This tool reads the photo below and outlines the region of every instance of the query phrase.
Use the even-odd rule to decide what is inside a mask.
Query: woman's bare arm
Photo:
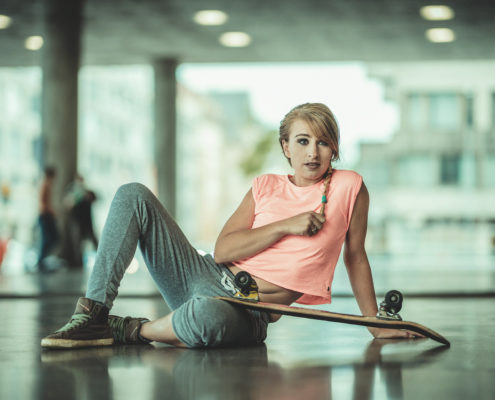
[[[370,265],[367,256],[365,248],[365,240],[367,229],[367,223],[369,203],[369,195],[366,187],[363,183],[357,196],[349,228],[346,237],[344,252],[344,260],[347,270],[353,291],[362,314],[366,316],[374,316],[377,312],[377,305]]]
[[[364,316],[375,316],[378,310],[371,270],[365,248],[365,239],[367,230],[367,226],[369,203],[369,194],[366,187],[363,183],[357,197],[352,216],[345,243],[344,256],[344,260],[354,295],[361,311]],[[377,338],[412,337],[417,335],[407,331],[375,328],[369,328],[370,333]]]
[[[256,228],[251,229],[254,217],[255,204],[251,189],[249,190],[236,210],[226,223],[220,233],[215,245],[214,256],[216,262],[221,263],[230,262],[246,258],[254,255],[264,250],[285,236],[290,234],[297,235],[304,235],[308,236],[312,235],[311,228],[313,226],[320,230],[325,218],[312,211],[302,213],[298,215]]]

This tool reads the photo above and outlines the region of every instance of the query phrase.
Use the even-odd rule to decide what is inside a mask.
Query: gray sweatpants
[[[164,299],[174,312],[172,320],[174,331],[180,341],[190,347],[247,345],[261,343],[265,340],[269,316],[265,313],[241,309],[220,300],[211,297],[216,296],[231,296],[235,293],[233,282],[234,276],[225,265],[215,263],[211,255],[201,256],[187,239],[173,219],[153,194],[144,186],[138,183],[130,183],[120,187],[113,200],[98,248],[94,268],[89,280],[86,297],[103,303],[111,309],[118,292],[118,288],[125,272],[135,253],[138,243],[150,273]]]

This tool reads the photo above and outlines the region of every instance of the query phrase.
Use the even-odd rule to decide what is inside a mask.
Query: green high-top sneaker
[[[79,298],[74,313],[68,323],[54,333],[47,336],[41,340],[41,346],[47,348],[71,348],[101,346],[108,346],[114,343],[112,332],[108,323],[108,308],[88,298]]]
[[[114,339],[114,343],[119,344],[147,344],[152,341],[143,338],[139,335],[142,323],[150,321],[149,319],[142,317],[138,318],[128,317],[121,317],[113,315],[109,315],[108,320]]]

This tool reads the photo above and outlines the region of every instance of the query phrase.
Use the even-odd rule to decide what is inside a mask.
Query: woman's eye
[[[319,141],[319,144],[324,146],[328,146],[329,144],[327,142],[323,141]]]
[[[308,140],[306,139],[298,139],[297,143],[304,145],[308,144]]]

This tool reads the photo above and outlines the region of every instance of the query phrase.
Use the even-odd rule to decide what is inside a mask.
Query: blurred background
[[[0,5],[0,292],[5,295],[38,294],[83,289],[97,248],[90,236],[74,234],[71,217],[77,187],[96,196],[90,207],[95,237],[99,238],[113,194],[120,185],[134,180],[149,186],[169,209],[195,247],[211,253],[217,235],[259,173],[291,173],[278,144],[278,123],[293,106],[306,102],[324,102],[335,112],[341,131],[342,158],[336,168],[353,169],[362,175],[371,195],[367,248],[379,292],[392,287],[414,294],[486,294],[495,290],[495,26],[495,5],[492,1],[318,0],[269,1],[133,0],[116,1],[3,0]],[[38,259],[42,240],[38,218],[44,167],[51,165],[57,172],[51,195],[60,237],[47,262],[49,279],[39,271]],[[123,285],[124,294],[156,293],[138,254]],[[343,266],[337,266],[334,294],[350,294]]]

